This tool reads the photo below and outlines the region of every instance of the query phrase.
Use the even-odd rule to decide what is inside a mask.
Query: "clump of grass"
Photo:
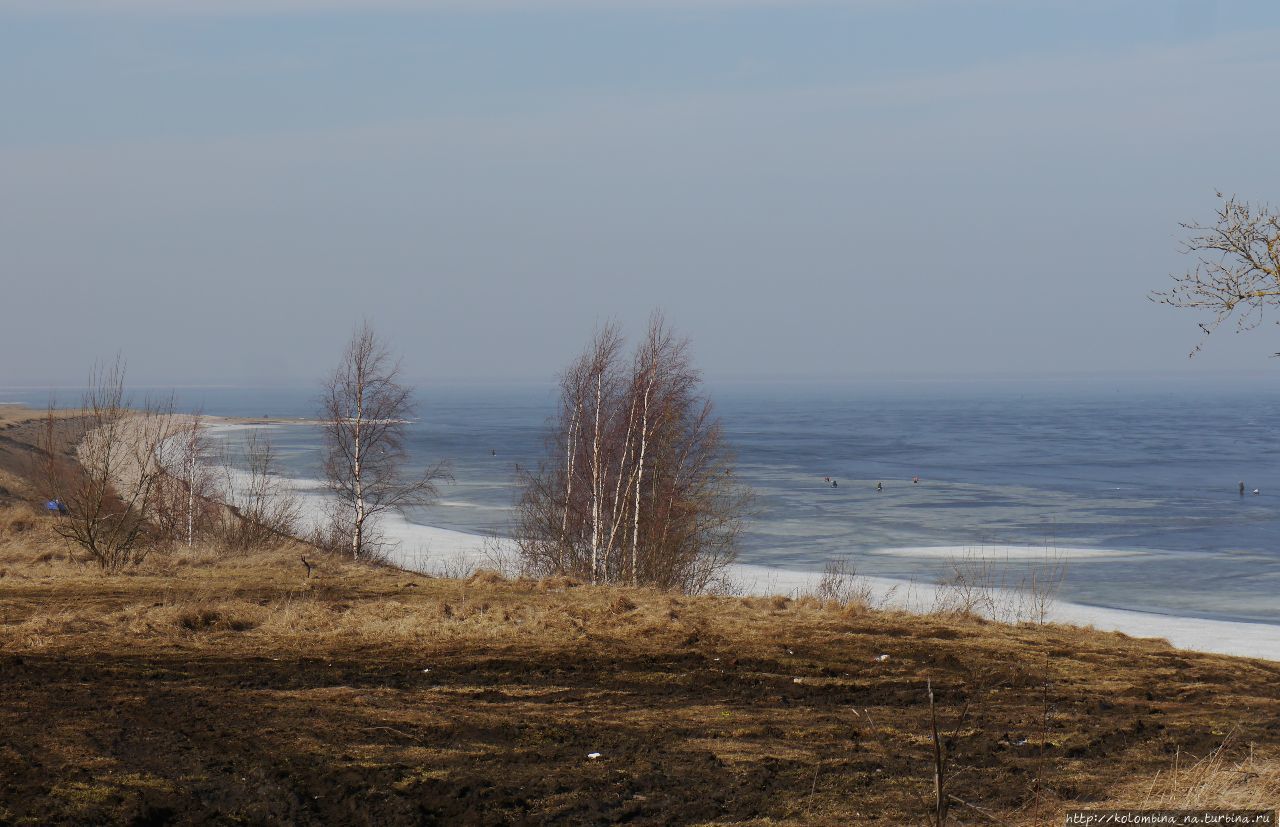
[[[538,581],[538,588],[544,592],[562,592],[582,586],[581,582],[573,578],[560,576],[553,576],[542,579]]]
[[[254,628],[258,625],[255,621],[242,617],[235,616],[215,608],[201,608],[186,611],[179,615],[177,622],[182,629],[193,632],[216,631],[233,631],[237,632],[246,631]]]
[[[0,509],[0,534],[16,535],[31,532],[37,528],[37,516],[27,507],[12,505]]]
[[[486,568],[482,568],[477,570],[467,578],[467,582],[474,585],[490,585],[505,582],[506,578],[498,571]]]
[[[1280,801],[1280,761],[1257,754],[1252,746],[1242,755],[1233,748],[1232,739],[1228,738],[1224,743],[1202,758],[1188,760],[1187,756],[1179,755],[1171,768],[1158,774],[1144,784],[1136,784],[1126,790],[1118,801],[1124,801],[1123,806],[1132,806],[1135,800],[1142,809],[1265,809],[1275,807]]]

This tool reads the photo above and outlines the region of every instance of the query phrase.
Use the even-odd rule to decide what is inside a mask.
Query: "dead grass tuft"
[[[1201,759],[1179,753],[1171,766],[1147,780],[1126,785],[1113,798],[1112,802],[1104,806],[1162,809],[1208,810],[1219,809],[1258,810],[1275,808],[1280,801],[1280,760],[1256,752],[1252,745],[1242,751],[1229,739]]]
[[[193,632],[216,631],[230,631],[241,632],[256,628],[258,624],[254,621],[244,618],[231,616],[224,612],[214,608],[205,608],[186,611],[179,615],[177,622],[182,629]]]
[[[544,592],[562,592],[582,586],[582,582],[572,578],[560,576],[554,576],[541,579],[538,582],[538,587]]]
[[[29,508],[22,506],[14,505],[0,508],[0,534],[17,535],[25,534],[37,528],[38,515]]]
[[[504,582],[508,579],[504,577],[500,572],[493,569],[483,568],[477,570],[467,578],[467,582],[474,585],[491,585]]]

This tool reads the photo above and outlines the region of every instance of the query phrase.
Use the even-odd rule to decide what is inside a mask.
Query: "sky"
[[[655,307],[692,341],[696,361],[710,379],[1280,371],[1280,330],[1215,333],[1193,360],[1199,315],[1152,304],[1147,295],[1193,263],[1180,252],[1181,222],[1211,220],[1218,192],[1280,203],[1279,4],[1271,0],[580,0],[0,0],[0,385],[55,385],[82,381],[93,361],[123,353],[135,382],[181,384],[309,384],[334,365],[355,323],[367,317],[401,355],[414,381],[550,379],[580,350],[596,325],[613,318],[635,334]]]

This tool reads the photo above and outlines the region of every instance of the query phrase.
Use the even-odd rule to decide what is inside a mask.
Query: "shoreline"
[[[1054,599],[1045,611],[1045,623],[1121,633],[1132,637],[1162,639],[1178,649],[1239,657],[1250,657],[1280,662],[1280,624],[1184,617],[1145,611],[1093,606]],[[384,526],[388,540],[400,544],[388,552],[388,562],[403,570],[439,576],[471,568],[500,567],[494,552],[500,554],[504,539],[414,523],[398,514]],[[728,569],[736,593],[760,597],[780,595],[794,599],[815,593],[822,572],[740,563],[734,563]],[[924,582],[858,575],[857,582],[869,589],[871,608],[925,615],[947,596],[942,586]],[[994,597],[1009,607],[1026,597],[996,590]],[[1010,623],[995,616],[991,622]]]
[[[1280,662],[1280,624],[1252,621],[1210,619],[1075,603],[1054,599],[1043,613],[1045,622],[1121,633],[1134,637],[1164,639],[1177,649],[1240,657],[1253,657]],[[482,568],[503,568],[505,538],[415,523],[397,512],[384,519],[382,529],[389,546],[388,563],[405,571],[441,576]],[[798,597],[815,593],[823,572],[736,562],[729,567],[732,591],[745,595]],[[868,591],[872,608],[924,615],[946,598],[943,585],[868,575],[856,575],[857,582]],[[205,417],[209,426],[226,429],[319,424],[317,420],[238,417]],[[302,504],[304,523],[321,515],[327,496],[304,488],[316,481],[284,477],[295,490]],[[997,613],[992,622],[1012,622],[999,616],[1007,611],[1016,623],[1028,597],[996,589],[988,591]],[[1099,549],[1060,549],[1096,558],[1132,557],[1149,552]],[[897,556],[927,550],[914,548],[876,550],[875,556]],[[948,546],[926,551],[936,555],[968,547]],[[1020,551],[1024,560],[1030,547],[1010,547],[1002,551]]]

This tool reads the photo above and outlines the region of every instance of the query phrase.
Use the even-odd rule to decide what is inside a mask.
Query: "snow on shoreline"
[[[1147,556],[1149,551],[1072,547],[1054,547],[1049,551],[1043,546],[994,545],[990,546],[954,546],[900,547],[876,549],[867,553],[873,556],[947,560],[960,559],[976,559],[994,562],[1015,561],[1043,561],[1047,558],[1063,561],[1081,559],[1111,559]]]

